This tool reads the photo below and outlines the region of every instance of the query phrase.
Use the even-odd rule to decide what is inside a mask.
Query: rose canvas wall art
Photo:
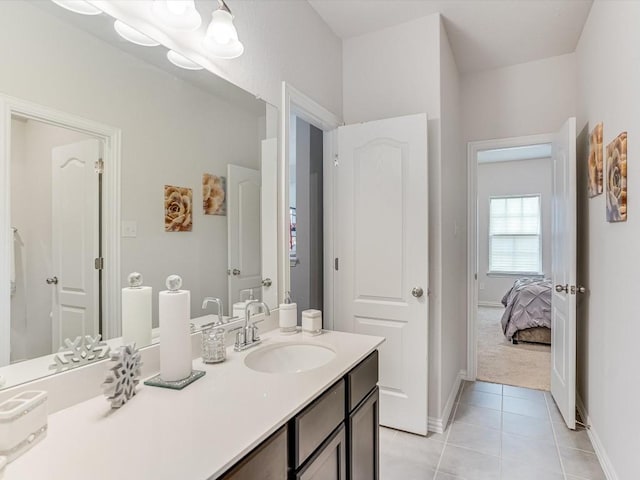
[[[606,198],[607,222],[619,222],[627,220],[627,132],[623,132],[607,146],[607,187]]]
[[[225,177],[204,173],[202,179],[203,201],[203,206],[204,214],[209,215],[226,215],[226,181]]]
[[[192,231],[192,189],[189,188],[165,185],[164,208],[165,206],[165,232],[179,232]]]
[[[588,170],[589,174],[588,181],[588,189],[589,197],[594,197],[603,193],[603,123],[599,122],[594,128],[590,135],[590,144],[588,162]]]

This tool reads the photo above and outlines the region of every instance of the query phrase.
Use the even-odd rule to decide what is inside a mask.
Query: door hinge
[[[103,174],[104,172],[104,163],[103,159],[98,159],[95,163],[94,165],[95,171],[98,174]]]
[[[334,260],[334,268],[337,272],[339,269],[339,258],[336,257]]]
[[[334,166],[337,167],[339,166],[339,156],[340,155],[336,154],[334,156]]]
[[[104,267],[104,259],[103,257],[99,257],[94,259],[94,266],[96,270],[102,270]]]

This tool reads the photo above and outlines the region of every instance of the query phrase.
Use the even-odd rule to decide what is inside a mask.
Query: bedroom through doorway
[[[550,391],[551,353],[551,251],[553,169],[551,154],[551,143],[541,136],[535,136],[518,145],[505,145],[503,140],[490,143],[476,153],[476,216],[477,220],[476,263],[475,331],[476,379],[489,382]]]

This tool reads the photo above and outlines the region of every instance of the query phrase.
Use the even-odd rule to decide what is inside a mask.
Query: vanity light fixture
[[[160,45],[160,43],[158,42],[134,28],[119,20],[115,20],[114,25],[114,29],[121,37],[130,42],[142,46],[151,47]]]
[[[219,8],[212,13],[212,19],[207,29],[203,43],[208,52],[214,57],[226,59],[238,58],[244,51],[244,46],[238,39],[238,34],[233,22],[233,16],[229,8],[224,0],[218,0]]]
[[[83,0],[51,0],[56,4],[61,7],[78,14],[87,15],[98,15],[102,13],[100,9]]]
[[[194,0],[154,0],[152,6],[152,11],[164,25],[172,28],[184,30],[195,30],[199,28],[202,22],[202,18],[196,8]]]
[[[179,53],[172,50],[167,51],[167,59],[174,65],[181,68],[189,70],[202,70],[203,68],[202,66]]]

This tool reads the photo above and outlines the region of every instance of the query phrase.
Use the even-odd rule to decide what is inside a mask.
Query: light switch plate
[[[124,238],[133,238],[137,237],[137,221],[122,221],[121,228],[121,236]]]

